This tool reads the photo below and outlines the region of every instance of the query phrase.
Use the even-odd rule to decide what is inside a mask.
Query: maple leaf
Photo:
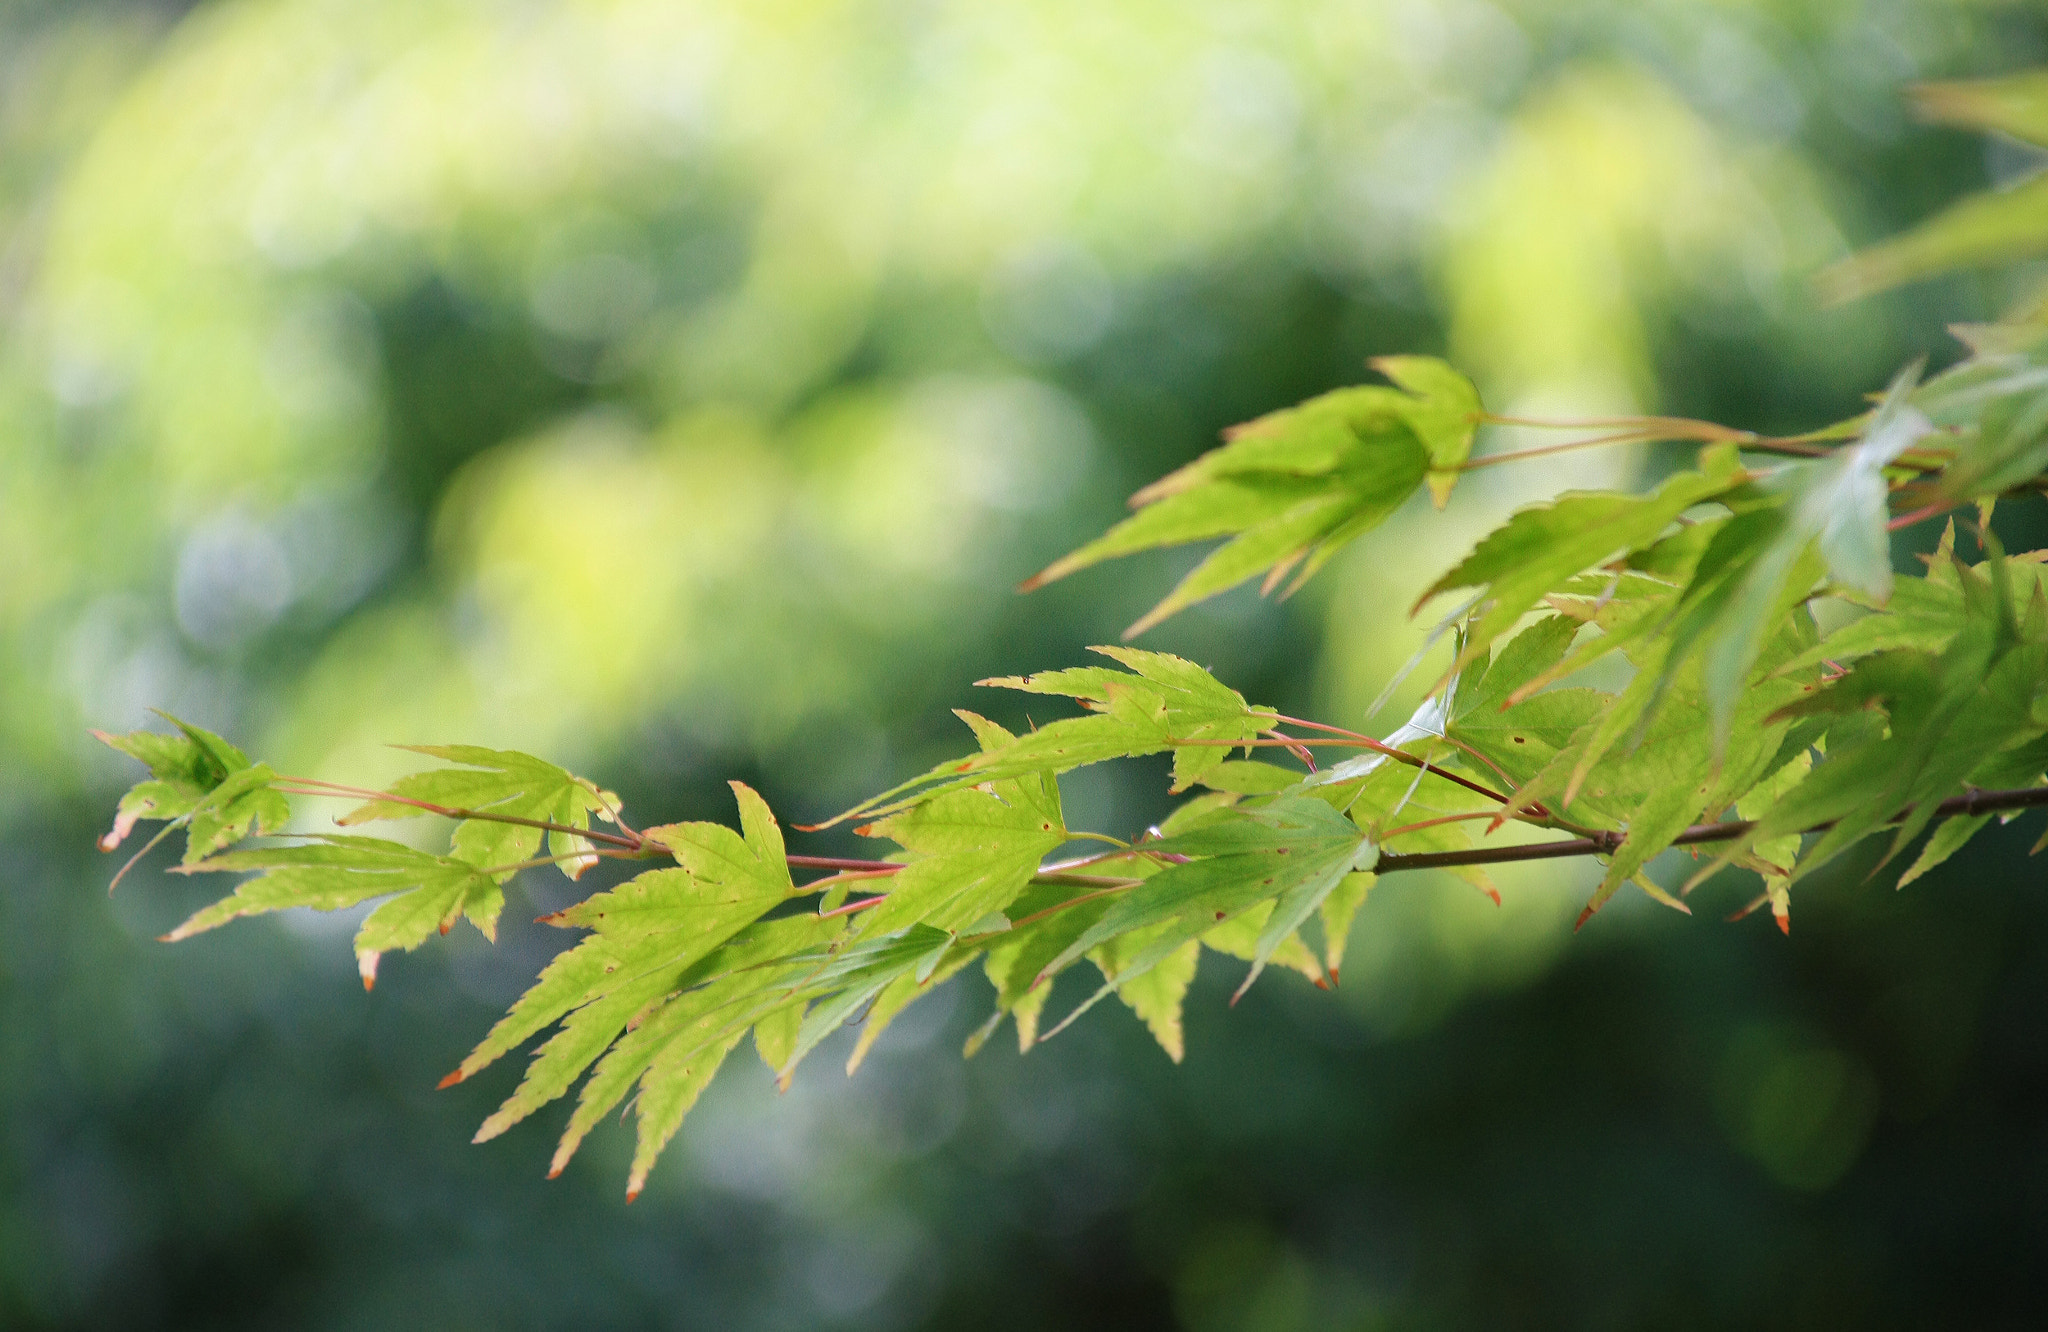
[[[1007,906],[1036,872],[1043,857],[1068,840],[1057,783],[1053,775],[1040,771],[967,789],[947,791],[860,830],[865,835],[893,840],[909,852],[904,869],[887,880],[886,900],[863,918],[863,935],[887,933],[920,923],[953,933]],[[1006,730],[971,713],[962,713],[989,754],[1012,747],[1017,739]]]
[[[852,817],[883,817],[945,793],[992,781],[1056,775],[1092,763],[1173,751],[1176,792],[1226,761],[1230,744],[1251,740],[1278,721],[1273,711],[1248,705],[1242,696],[1193,663],[1168,654],[1112,646],[1091,648],[1127,666],[1128,671],[1088,667],[982,680],[979,685],[1075,698],[1093,715],[1056,721],[973,755],[946,761],[816,827],[829,827]]]
[[[1292,593],[1350,541],[1379,525],[1426,483],[1441,508],[1468,453],[1481,412],[1471,381],[1441,361],[1424,357],[1385,357],[1371,363],[1398,386],[1343,388],[1226,431],[1227,443],[1132,496],[1134,516],[1039,573],[1023,586],[1028,591],[1099,562],[1156,547],[1229,536],[1162,601],[1124,633],[1130,639],[1187,606],[1265,572],[1268,592],[1293,573]]]
[[[412,818],[435,811],[421,806],[476,812],[484,817],[462,818],[452,836],[452,855],[482,866],[509,864],[535,857],[545,830],[514,819],[586,828],[593,812],[610,820],[619,810],[617,797],[553,764],[524,753],[461,745],[399,747],[462,766],[432,769],[398,779],[387,792],[398,799],[371,799],[337,820],[346,827],[376,820]],[[597,861],[589,841],[570,831],[546,830],[550,854],[561,858],[562,871],[573,879]]]
[[[1275,902],[1274,916],[1258,937],[1252,969],[1238,993],[1255,980],[1276,947],[1325,900],[1347,873],[1369,867],[1376,850],[1357,826],[1320,800],[1287,797],[1229,820],[1144,845],[1147,854],[1191,857],[1184,863],[1171,864],[1124,894],[1091,926],[1040,970],[1046,975],[1103,943],[1136,931],[1172,923],[1118,967],[1110,983],[1120,985],[1157,965],[1190,939],[1198,939],[1220,923],[1265,902]]]
[[[179,732],[175,734],[138,731],[120,735],[93,731],[96,739],[138,760],[151,770],[151,778],[134,786],[119,801],[114,826],[98,843],[103,851],[117,848],[141,819],[167,820],[166,826],[149,847],[181,825],[187,830],[187,850],[182,862],[188,866],[250,835],[274,832],[288,822],[290,811],[287,796],[273,788],[278,776],[266,765],[251,762],[247,755],[220,736],[159,711]]]
[[[641,1007],[659,997],[695,965],[796,892],[790,879],[781,832],[764,801],[743,783],[732,782],[744,832],[709,823],[685,823],[649,829],[646,836],[671,849],[680,867],[653,870],[545,919],[552,925],[590,929],[593,934],[549,963],[536,982],[442,1084],[461,1082],[567,1015],[571,1022],[542,1049],[521,1088],[488,1123],[491,1137],[567,1089]]]
[[[375,983],[380,955],[391,950],[411,950],[465,917],[490,939],[504,902],[500,885],[507,874],[489,874],[474,864],[380,839],[336,834],[323,836],[309,844],[230,851],[183,868],[187,873],[260,871],[227,897],[195,913],[163,938],[176,942],[242,917],[301,907],[330,912],[377,898],[390,898],[365,918],[356,935],[355,949],[366,989]]]

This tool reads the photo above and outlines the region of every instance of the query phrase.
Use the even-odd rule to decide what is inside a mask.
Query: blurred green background
[[[1994,313],[2031,274],[1962,277],[1835,310],[1816,304],[1812,272],[1961,195],[2038,169],[2025,149],[1913,124],[1902,85],[2048,62],[2048,18],[2036,4],[1951,0],[1354,0],[1350,3],[291,0],[193,5],[12,0],[0,8],[0,1318],[6,1328],[749,1328],[2024,1327],[2048,1322],[2048,912],[2017,826],[1900,895],[1851,864],[1798,897],[1792,934],[1715,919],[1750,893],[1730,875],[1688,920],[1631,897],[1573,938],[1586,866],[1503,873],[1503,908],[1446,878],[1388,881],[1363,913],[1336,996],[1277,974],[1228,1011],[1235,968],[1212,961],[1190,1000],[1188,1062],[1176,1069],[1114,1005],[1032,1054],[956,1055],[987,1001],[978,976],[911,1011],[850,1083],[825,1051],[786,1096],[737,1056],[633,1208],[622,1204],[626,1132],[600,1133],[561,1181],[541,1179],[559,1112],[481,1148],[466,1139],[518,1072],[431,1089],[563,939],[526,921],[575,890],[529,874],[495,950],[466,929],[357,985],[345,920],[282,918],[169,947],[152,942],[206,893],[151,866],[109,900],[94,841],[130,771],[84,732],[148,724],[152,704],[224,731],[285,769],[367,782],[408,767],[383,741],[531,747],[619,789],[639,823],[730,816],[726,777],[755,782],[790,822],[827,814],[965,742],[951,718],[981,676],[1072,663],[1152,602],[1193,556],[1132,560],[1018,599],[1014,583],[1115,518],[1124,494],[1211,444],[1219,427],[1349,381],[1383,351],[1448,353],[1500,410],[1565,414],[1657,408],[1776,430],[1839,418],[1910,356],[1953,357],[1943,324]],[[1477,473],[1445,514],[1405,513],[1284,607],[1239,592],[1170,621],[1145,643],[1196,657],[1255,700],[1353,725],[1420,638],[1404,611],[1418,589],[1513,505],[1569,485],[1630,484],[1669,458],[1617,454]],[[1160,769],[1071,777],[1079,825],[1133,832],[1165,809]]]

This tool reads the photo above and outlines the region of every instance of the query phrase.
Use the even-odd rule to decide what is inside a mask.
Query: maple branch
[[[1955,502],[1939,501],[1892,518],[1886,525],[1887,532],[1894,532],[1941,515],[1962,506]]]
[[[1612,854],[1627,836],[1623,831],[1612,831],[1578,839],[1456,851],[1382,855],[1374,871],[1379,874],[1438,868],[1447,868]],[[2048,785],[2013,790],[1975,791],[1940,801],[1935,810],[1940,818],[2048,805]],[[1755,821],[1740,820],[1694,825],[1683,831],[1669,843],[1674,846],[1730,841],[1744,836],[1757,826]],[[1825,831],[1835,825],[1830,821],[1802,830],[1802,834]],[[1904,821],[1905,811],[1885,821],[1889,824]]]
[[[1175,746],[1276,747],[1292,749],[1297,746],[1326,745],[1366,749],[1407,765],[1432,773],[1467,789],[1503,804],[1509,803],[1508,797],[1483,785],[1435,766],[1415,755],[1364,736],[1328,739],[1302,738],[1238,740],[1174,739],[1168,742]]]
[[[1308,727],[1348,738],[1376,751],[1445,778],[1504,804],[1511,803],[1509,798],[1490,789],[1433,766],[1426,761],[1364,735],[1325,723],[1276,714],[1276,719],[1289,724]],[[1508,784],[1512,786],[1512,779],[1499,765],[1471,745],[1446,734],[1436,736],[1489,767]],[[1541,803],[1530,806],[1533,813],[1576,831],[1576,827],[1555,819]]]
[[[1628,443],[1676,440],[1704,443],[1731,443],[1748,452],[1801,459],[1824,458],[1837,450],[1817,441],[1836,437],[1824,430],[1802,435],[1775,437],[1690,418],[1658,416],[1549,420],[1482,413],[1476,418],[1479,423],[1553,429],[1604,429],[1615,433],[1557,444],[1470,459],[1451,470],[1467,471],[1590,447]],[[1946,460],[1929,460],[1925,452],[1909,449],[1890,465],[1936,474],[1947,465]]]
[[[1398,836],[1446,824],[1484,819],[1496,819],[1500,817],[1495,811],[1476,811],[1440,816],[1398,826],[1384,831],[1379,836],[1382,843],[1389,842]]]
[[[838,870],[876,870],[892,873],[903,868],[903,863],[871,859],[811,856],[794,854],[787,854],[784,861],[793,868],[814,868]]]

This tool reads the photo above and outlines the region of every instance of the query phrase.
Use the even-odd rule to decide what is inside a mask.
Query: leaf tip
[[[436,1090],[445,1090],[466,1080],[468,1073],[462,1068],[458,1067],[438,1081],[436,1085]]]
[[[365,951],[358,955],[359,972],[366,993],[373,991],[376,982],[381,953],[377,951]]]

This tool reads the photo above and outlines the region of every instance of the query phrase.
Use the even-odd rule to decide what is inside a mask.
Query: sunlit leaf
[[[1292,573],[1297,587],[1345,544],[1384,521],[1426,481],[1440,507],[1469,453],[1481,406],[1470,381],[1442,361],[1421,357],[1388,357],[1373,364],[1400,387],[1369,386],[1338,390],[1234,428],[1223,446],[1132,496],[1136,515],[1041,572],[1025,585],[1028,590],[1113,557],[1220,536],[1231,536],[1125,634],[1135,636],[1184,607],[1266,572],[1269,590]]]

